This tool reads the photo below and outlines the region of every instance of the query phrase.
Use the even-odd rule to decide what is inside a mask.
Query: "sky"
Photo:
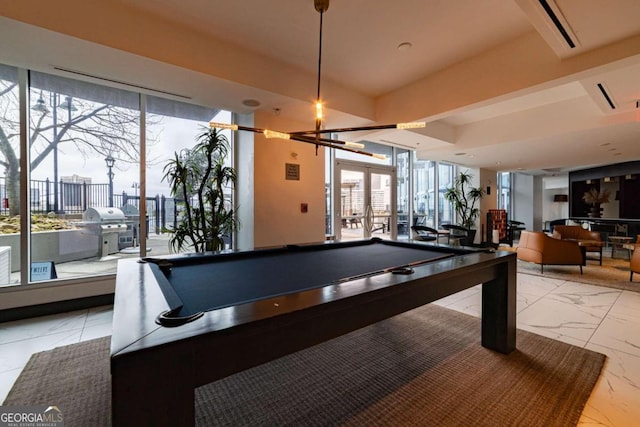
[[[185,148],[192,148],[195,144],[195,137],[202,132],[200,126],[208,124],[204,122],[191,121],[170,117],[163,117],[161,123],[162,129],[150,129],[154,134],[159,135],[159,141],[149,149],[148,160],[154,159],[154,164],[147,165],[147,197],[153,197],[160,194],[170,198],[169,187],[167,181],[162,181],[164,164],[176,153]],[[104,157],[96,155],[90,158],[85,158],[76,151],[72,143],[60,144],[58,155],[58,172],[59,178],[75,175],[85,178],[90,178],[92,184],[108,184],[108,171]],[[140,191],[135,188],[140,182],[139,169],[138,165],[116,161],[113,168],[114,178],[114,194],[122,194],[123,191],[130,195],[134,195]],[[49,155],[32,173],[31,179],[37,180],[54,179],[53,155]],[[231,113],[223,111],[216,117],[216,121],[230,120]]]

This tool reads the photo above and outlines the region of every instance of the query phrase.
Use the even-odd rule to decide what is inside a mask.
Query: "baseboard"
[[[0,310],[0,323],[24,319],[41,316],[61,313],[113,304],[114,300],[114,294],[106,294],[56,302],[15,308]]]

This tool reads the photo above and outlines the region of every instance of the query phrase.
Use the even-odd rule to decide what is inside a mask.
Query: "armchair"
[[[541,273],[544,273],[544,265],[578,265],[582,274],[582,267],[585,258],[582,250],[577,242],[555,239],[542,232],[522,231],[516,251],[519,260],[540,264],[541,268]]]
[[[553,233],[553,237],[557,239],[576,242],[585,248],[585,252],[594,252],[599,254],[599,264],[602,265],[602,249],[604,245],[604,242],[602,242],[600,233],[595,231],[591,231],[584,229],[580,226],[566,225],[555,225]]]

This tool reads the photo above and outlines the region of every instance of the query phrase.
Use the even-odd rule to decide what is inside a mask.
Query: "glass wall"
[[[178,102],[147,95],[146,136],[146,205],[148,229],[148,240],[153,246],[151,255],[191,251],[195,250],[188,244],[181,248],[171,243],[172,232],[178,228],[178,224],[184,217],[186,210],[185,198],[183,194],[170,194],[170,181],[166,175],[170,164],[178,157],[183,157],[196,143],[201,135],[209,131],[208,122],[231,123],[231,112]],[[129,203],[139,208],[139,197],[135,193],[127,197]],[[232,248],[232,235],[224,235],[225,248]],[[225,200],[232,200],[233,188],[227,187],[225,191]],[[226,166],[232,166],[233,157],[229,151],[224,161]],[[222,133],[232,145],[232,135],[230,130],[221,130]],[[190,206],[197,206],[193,199]],[[132,188],[138,183],[134,182],[130,184]]]
[[[444,199],[444,196],[446,189],[452,187],[455,179],[456,170],[455,165],[443,163],[438,163],[438,225],[445,224],[456,224],[455,212],[452,203]]]
[[[436,228],[436,200],[437,199],[435,173],[436,167],[436,163],[432,161],[417,160],[415,157],[413,166],[414,176],[414,191],[413,200],[414,204],[413,215],[413,225],[422,225]]]
[[[31,213],[31,281],[84,276],[100,273],[115,272],[115,263],[101,263],[99,268],[88,262],[82,267],[68,273],[62,264],[92,258],[107,261],[121,249],[120,239],[126,229],[125,218],[116,219],[119,212],[110,208],[122,208],[123,184],[131,182],[126,176],[139,176],[139,131],[140,127],[139,96],[134,93],[31,71],[29,94],[30,153]],[[101,220],[114,223],[109,229],[100,224]],[[57,266],[55,275],[51,262]],[[88,219],[89,211],[95,214]]]
[[[451,164],[437,162],[429,160],[419,160],[415,152],[411,151],[405,157],[404,153],[398,155],[398,166],[399,176],[398,181],[399,227],[408,228],[412,225],[422,225],[438,229],[442,224],[455,223],[454,213],[451,203],[444,199],[444,193],[453,183],[457,167]],[[407,173],[413,175],[409,186],[402,179],[409,181]],[[407,237],[409,233],[406,230],[403,234]],[[404,196],[410,191],[411,197]],[[411,165],[409,161],[404,159],[411,159]]]
[[[398,238],[408,238],[410,234],[408,226],[412,203],[411,202],[411,194],[412,190],[411,181],[411,163],[413,154],[410,150],[396,149],[396,156],[397,178],[397,232]]]
[[[504,209],[509,213],[511,210],[511,182],[512,174],[508,172],[499,172],[498,175],[498,209]]]
[[[0,65],[0,164],[4,173],[0,180],[0,286],[21,284],[21,221],[29,221],[29,282],[88,277],[115,273],[118,260],[129,257],[136,258],[141,254],[141,228],[147,228],[145,250],[148,255],[161,255],[177,251],[168,244],[180,212],[180,204],[171,192],[169,182],[164,178],[166,166],[180,150],[195,146],[197,135],[208,129],[208,121],[231,122],[230,112],[182,103],[123,90],[36,72],[29,72],[27,94],[29,106],[20,107],[20,88],[18,76],[28,74],[15,68]],[[20,191],[20,110],[27,111],[29,162],[22,182],[30,183],[28,192]],[[20,198],[28,196],[29,215],[21,215]],[[233,205],[233,187],[224,189],[226,203]],[[145,174],[141,174],[142,148],[146,153]],[[233,157],[230,151],[224,161],[226,166],[232,166]],[[230,235],[224,238],[229,248],[232,244]],[[145,106],[146,116],[141,116],[141,105]],[[230,131],[225,131],[228,139],[232,144]],[[142,140],[141,129],[147,129]]]
[[[410,230],[411,225],[423,225],[438,229],[443,224],[456,224],[455,212],[451,203],[444,198],[445,190],[453,185],[457,169],[455,165],[428,160],[419,160],[415,151],[402,149],[371,143],[367,143],[365,150],[386,155],[388,159],[382,160],[364,158],[365,162],[388,164],[395,163],[397,172],[397,235],[399,239],[407,239],[411,235]],[[363,161],[363,156],[346,153],[340,150],[334,150],[336,158],[347,158]],[[343,184],[343,199],[351,200],[347,192],[347,184]],[[332,198],[328,197],[327,207]],[[328,154],[326,162],[331,162]]]
[[[333,154],[335,150],[325,149],[325,225],[325,233],[329,240],[333,240],[335,236],[333,229],[334,226],[331,219],[333,216],[332,193],[333,171]]]
[[[19,271],[20,265],[19,255],[20,235],[20,126],[18,72],[16,68],[0,65],[0,162],[2,174],[0,178],[0,195],[2,202],[0,206],[0,286],[5,286],[16,283],[17,274],[12,274],[12,271]]]
[[[413,165],[414,177],[413,183],[414,191],[414,195],[413,199],[414,207],[413,223],[419,225],[425,225],[433,228],[437,228],[442,224],[455,223],[454,213],[452,204],[444,199],[444,194],[447,188],[452,187],[455,174],[455,165],[425,160],[418,160],[414,154],[414,161]]]

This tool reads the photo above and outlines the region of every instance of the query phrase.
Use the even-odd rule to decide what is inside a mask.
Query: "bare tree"
[[[44,101],[44,96],[55,97],[59,101],[60,95],[55,93],[41,92],[39,99],[31,104],[41,106],[30,111],[29,118],[30,129],[29,146],[31,157],[30,167],[32,172],[49,156],[62,145],[71,145],[76,152],[85,158],[98,155],[115,157],[118,162],[138,164],[140,159],[139,146],[140,112],[112,105],[101,104],[76,98],[73,99],[73,114],[70,107],[65,115],[64,109],[55,112],[61,119],[54,120],[52,110],[59,106],[59,102],[47,105]],[[9,215],[15,215],[19,213],[19,152],[20,143],[19,139],[18,94],[17,83],[0,79],[0,166],[4,167],[6,179],[6,190],[9,201]],[[66,102],[71,102],[71,98],[67,98]]]

